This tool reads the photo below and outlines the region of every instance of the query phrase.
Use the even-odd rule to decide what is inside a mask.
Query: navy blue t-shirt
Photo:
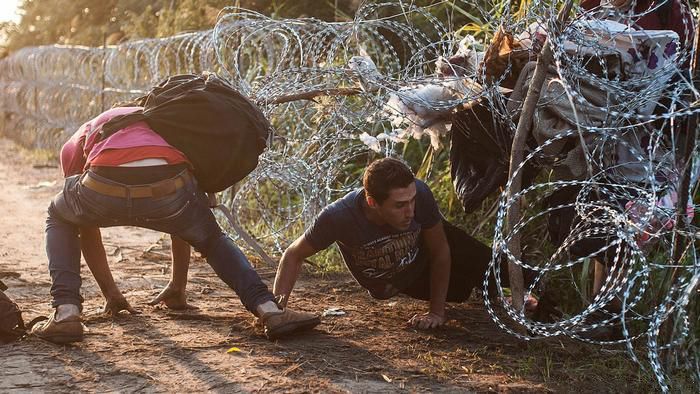
[[[318,215],[312,226],[306,230],[304,237],[316,250],[322,250],[336,242],[346,265],[356,280],[376,298],[383,299],[390,298],[408,286],[424,272],[428,260],[419,257],[421,230],[433,227],[441,220],[441,215],[432,193],[424,182],[416,180],[417,189],[414,218],[406,231],[400,231],[388,225],[378,225],[369,221],[363,211],[362,206],[365,196],[364,189],[358,189],[329,205]]]

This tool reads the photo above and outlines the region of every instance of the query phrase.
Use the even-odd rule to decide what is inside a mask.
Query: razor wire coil
[[[56,150],[79,125],[114,104],[133,99],[170,74],[212,71],[222,75],[260,105],[275,127],[270,146],[249,178],[222,195],[245,229],[278,253],[331,201],[359,183],[343,174],[345,167],[364,158],[369,148],[358,137],[368,131],[378,153],[392,156],[413,130],[426,129],[418,117],[386,112],[392,94],[408,107],[433,115],[453,112],[473,101],[483,100],[506,130],[492,137],[507,158],[522,102],[514,104],[498,86],[515,67],[509,63],[501,76],[489,80],[482,68],[451,77],[435,75],[435,60],[452,56],[460,47],[448,15],[435,16],[431,7],[420,8],[406,1],[365,3],[350,22],[326,22],[313,19],[276,20],[252,11],[234,7],[223,8],[214,29],[162,38],[141,40],[100,48],[49,46],[23,48],[0,62],[0,85],[4,132],[32,146]],[[700,112],[698,91],[682,68],[693,56],[691,47],[678,41],[675,53],[659,68],[624,79],[597,54],[614,51],[640,17],[659,10],[652,9],[638,13],[607,8],[607,16],[626,22],[628,30],[603,32],[590,28],[590,14],[575,7],[573,21],[557,30],[555,4],[535,0],[517,16],[495,2],[445,1],[438,3],[473,10],[488,27],[502,26],[515,35],[537,24],[546,31],[555,59],[547,84],[561,85],[562,95],[573,110],[571,116],[562,118],[571,126],[529,148],[515,173],[522,173],[527,165],[559,169],[563,158],[550,152],[567,141],[579,140],[585,169],[582,177],[540,180],[515,191],[510,178],[499,201],[489,272],[501,283],[501,258],[535,273],[526,293],[536,294],[550,277],[568,277],[570,290],[580,299],[581,308],[551,323],[536,321],[523,310],[515,310],[498,284],[499,307],[485,296],[485,305],[498,326],[523,340],[566,335],[589,343],[623,343],[635,361],[650,366],[662,390],[668,391],[671,364],[688,368],[696,382],[700,382],[698,337],[700,265],[693,245],[699,233],[694,223],[675,223],[676,208],[658,203],[671,194],[678,194],[680,133],[667,133]],[[574,213],[574,227],[547,256],[514,255],[508,245],[513,236],[534,243],[527,233],[551,216],[565,211]],[[602,255],[610,272],[597,295],[592,296],[575,278]],[[594,125],[580,109],[591,107],[584,92],[589,86],[607,97],[605,117]],[[525,198],[529,207],[512,229],[506,228],[506,211]],[[577,188],[573,201],[548,206],[546,197],[568,188]],[[623,337],[610,341],[595,339],[593,332],[620,326]],[[447,89],[443,97],[429,99],[414,93],[430,85]],[[277,103],[280,97],[321,92],[315,99]],[[593,238],[603,244],[577,256],[576,246]],[[660,295],[656,278],[676,275]],[[682,253],[674,250],[678,236],[685,241]],[[333,95],[337,90],[355,88],[356,94]],[[623,308],[611,312],[609,305],[618,298]],[[695,175],[691,183],[691,196],[698,183]],[[694,144],[691,157],[697,157],[698,147]],[[592,61],[600,72],[588,70]],[[693,31],[685,25],[685,38]],[[464,88],[467,82],[479,88]]]

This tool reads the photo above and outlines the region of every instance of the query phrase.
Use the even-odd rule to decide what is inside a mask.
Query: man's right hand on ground
[[[102,310],[101,311],[102,313],[106,313],[113,316],[117,316],[121,311],[126,311],[133,315],[134,314],[138,314],[140,313],[129,304],[125,297],[121,296],[115,297],[108,297]]]
[[[186,290],[173,287],[170,283],[154,298],[148,304],[153,306],[163,302],[170,309],[176,310],[197,309],[197,307],[187,303]]]
[[[419,329],[429,329],[436,328],[444,324],[446,320],[446,318],[435,313],[431,312],[426,312],[426,313],[414,315],[408,322],[411,325]]]

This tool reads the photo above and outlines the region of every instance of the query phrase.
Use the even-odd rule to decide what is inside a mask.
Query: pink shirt
[[[141,108],[139,107],[116,107],[108,110],[82,125],[64,145],[61,150],[60,159],[64,177],[82,173],[103,152],[107,150],[149,147],[169,148],[178,153],[184,158],[181,152],[171,146],[159,135],[150,128],[146,122],[137,122],[118,131],[106,139],[96,142],[99,138],[99,130],[106,122],[119,115],[131,113]]]

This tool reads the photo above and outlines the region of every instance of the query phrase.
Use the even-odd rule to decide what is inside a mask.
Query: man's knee
[[[227,237],[219,228],[217,231],[213,231],[200,239],[191,240],[185,239],[187,241],[194,247],[197,252],[201,253],[203,257],[207,258],[211,253],[216,251],[222,243],[226,242]]]

